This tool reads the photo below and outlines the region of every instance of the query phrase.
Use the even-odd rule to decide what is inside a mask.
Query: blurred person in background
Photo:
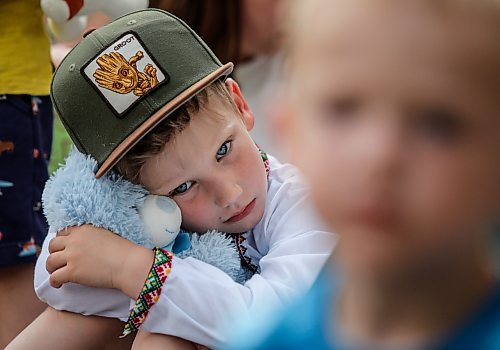
[[[69,137],[59,121],[53,140],[53,112],[49,92],[53,69],[78,40],[72,43],[52,45],[44,23],[44,17],[39,0],[0,0],[0,18],[2,25],[0,32],[0,115],[0,307],[2,311],[0,333],[0,349],[5,348],[10,341],[46,309],[47,305],[39,300],[35,293],[33,282],[34,265],[48,229],[42,210],[41,195],[50,170],[54,171],[64,159],[71,144]],[[75,331],[88,319],[88,324],[108,331],[109,336],[94,337],[95,344],[106,344],[106,350],[130,348],[133,339],[117,339],[122,327],[121,323],[104,323],[89,317],[74,327]],[[110,21],[103,14],[90,15],[88,28],[94,28]],[[68,313],[61,313],[57,316],[65,320]],[[51,151],[55,151],[56,158],[52,159]]]
[[[110,22],[110,18],[103,13],[99,12],[89,14],[88,19],[87,26],[80,36],[80,37],[75,40],[67,42],[60,42],[54,39],[52,39],[51,49],[50,50],[52,63],[56,69],[62,60],[68,53],[81,39],[86,31],[96,28],[98,28]],[[59,118],[55,115],[54,122],[53,147],[52,148],[51,160],[49,164],[49,174],[54,173],[61,164],[63,164],[72,144],[73,144],[63,125]]]
[[[258,145],[283,160],[288,160],[280,141],[281,132],[276,114],[277,102],[281,97],[283,80],[281,46],[283,38],[282,23],[282,0],[150,0],[150,7],[160,8],[170,12],[183,20],[198,33],[219,58],[224,62],[230,61],[235,63],[235,70],[233,76],[238,82],[246,98],[256,117],[255,127],[251,134]]]
[[[340,235],[339,244],[330,262],[309,294],[277,316],[254,320],[244,336],[238,334],[233,349],[469,349],[486,350],[500,349],[500,282],[494,268],[493,229],[500,216],[500,40],[500,2],[495,0],[392,0],[383,2],[363,0],[296,1],[291,24],[289,105],[287,127],[295,160],[312,184],[313,199],[323,217]],[[275,322],[274,330],[268,325]]]
[[[53,119],[51,102],[49,96],[49,87],[52,71],[50,56],[50,43],[43,24],[43,16],[39,0],[2,0],[0,4],[0,49],[0,194],[0,307],[2,311],[0,319],[0,348],[2,348],[39,314],[46,307],[35,295],[33,284],[34,263],[48,228],[41,208],[41,195],[45,182],[48,178],[47,166],[49,161],[51,150]]]

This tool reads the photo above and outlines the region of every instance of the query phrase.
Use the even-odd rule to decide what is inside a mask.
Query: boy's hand
[[[90,225],[76,226],[61,231],[49,242],[49,250],[50,254],[46,262],[47,271],[51,274],[50,279],[50,285],[58,289],[63,283],[71,282],[98,288],[114,288],[119,289],[132,298],[136,298],[142,287],[153,261],[154,254],[151,250],[139,246],[107,230]]]

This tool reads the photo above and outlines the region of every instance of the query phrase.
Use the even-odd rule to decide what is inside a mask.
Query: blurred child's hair
[[[225,85],[223,80],[219,80],[214,83],[196,95],[180,107],[160,123],[150,132],[137,143],[115,166],[115,170],[122,176],[129,181],[136,184],[140,184],[140,172],[147,160],[153,157],[161,152],[166,144],[170,142],[173,138],[184,130],[189,124],[193,114],[199,112],[202,108],[207,107],[210,98],[215,97],[220,98],[225,104],[229,104],[232,110],[237,111],[233,101]]]
[[[290,69],[296,66],[294,63],[298,52],[305,56],[308,54],[308,50],[296,50],[309,41],[304,29],[319,23],[314,21],[318,13],[326,16],[335,11],[335,6],[356,3],[365,3],[372,6],[390,6],[396,4],[403,6],[410,5],[417,6],[423,11],[435,17],[446,26],[446,20],[454,16],[461,21],[463,28],[477,28],[466,35],[461,34],[456,39],[477,43],[477,51],[472,52],[477,56],[488,60],[475,65],[471,64],[465,68],[477,76],[483,82],[489,84],[490,89],[497,90],[500,83],[500,0],[382,0],[378,1],[364,0],[310,0],[306,1],[294,0],[286,8],[286,17],[285,28],[287,33],[283,48],[287,68]],[[324,8],[329,5],[329,9]]]
[[[395,1],[401,3],[417,3],[426,6],[429,10],[438,11],[445,13],[450,10],[460,10],[473,16],[478,15],[485,16],[481,18],[489,19],[492,24],[495,24],[500,35],[500,0],[384,0],[375,2],[367,0],[371,4],[383,4]],[[285,50],[290,50],[295,42],[295,37],[301,33],[304,26],[313,25],[310,23],[305,23],[304,19],[311,19],[303,13],[314,7],[314,3],[322,2],[319,0],[312,0],[308,1],[292,0],[290,6],[285,7],[287,20],[285,26],[288,36],[284,46]],[[327,3],[334,7],[336,3],[340,3],[343,1],[334,1],[328,0]],[[497,46],[500,47],[500,40],[497,40]],[[342,0],[346,2],[350,2],[350,0]]]

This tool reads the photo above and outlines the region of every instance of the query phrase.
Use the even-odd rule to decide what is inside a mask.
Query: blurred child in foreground
[[[328,268],[324,270],[312,291],[281,315],[274,330],[239,339],[237,349],[293,349],[297,348],[332,349],[500,349],[500,285],[494,270],[490,243],[494,224],[500,216],[500,2],[492,0],[394,0],[382,1],[350,0],[297,2],[292,12],[292,37],[289,49],[290,86],[287,125],[296,161],[312,181],[314,201],[321,214],[340,235],[340,242]]]

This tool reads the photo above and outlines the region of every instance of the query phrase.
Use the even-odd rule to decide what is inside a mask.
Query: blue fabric
[[[48,172],[47,168],[51,151],[53,120],[52,105],[49,96],[9,95],[0,95],[0,267],[35,261],[36,257],[37,246],[41,245],[47,233],[48,226],[42,212],[41,201],[42,190],[48,177]]]
[[[226,350],[271,350],[315,349],[319,350],[326,349],[335,350],[360,348],[341,345],[339,340],[328,334],[329,330],[333,328],[329,324],[329,315],[332,311],[331,302],[335,300],[335,286],[337,282],[331,279],[331,274],[325,269],[309,293],[288,307],[271,323],[268,318],[264,323],[270,328],[266,329],[255,327],[237,339]],[[440,341],[435,342],[431,345],[423,349],[436,350],[500,350],[500,283],[497,284],[492,293],[477,310],[462,326],[458,327]],[[260,323],[260,319],[254,320],[256,324]]]
[[[191,241],[188,233],[181,230],[173,243],[172,250],[171,250],[174,254],[178,254],[191,248]]]
[[[436,347],[436,349],[449,350],[467,350],[471,349],[484,350],[496,350],[500,349],[500,283],[497,283],[495,290],[479,309],[462,326],[457,328],[449,337]]]
[[[233,337],[233,341],[223,350],[256,350],[271,349],[275,350],[312,349],[318,350],[333,349],[327,342],[326,331],[329,301],[334,289],[333,284],[324,270],[308,294],[294,302],[280,313],[270,313],[264,312],[251,320],[251,324],[243,324]]]

